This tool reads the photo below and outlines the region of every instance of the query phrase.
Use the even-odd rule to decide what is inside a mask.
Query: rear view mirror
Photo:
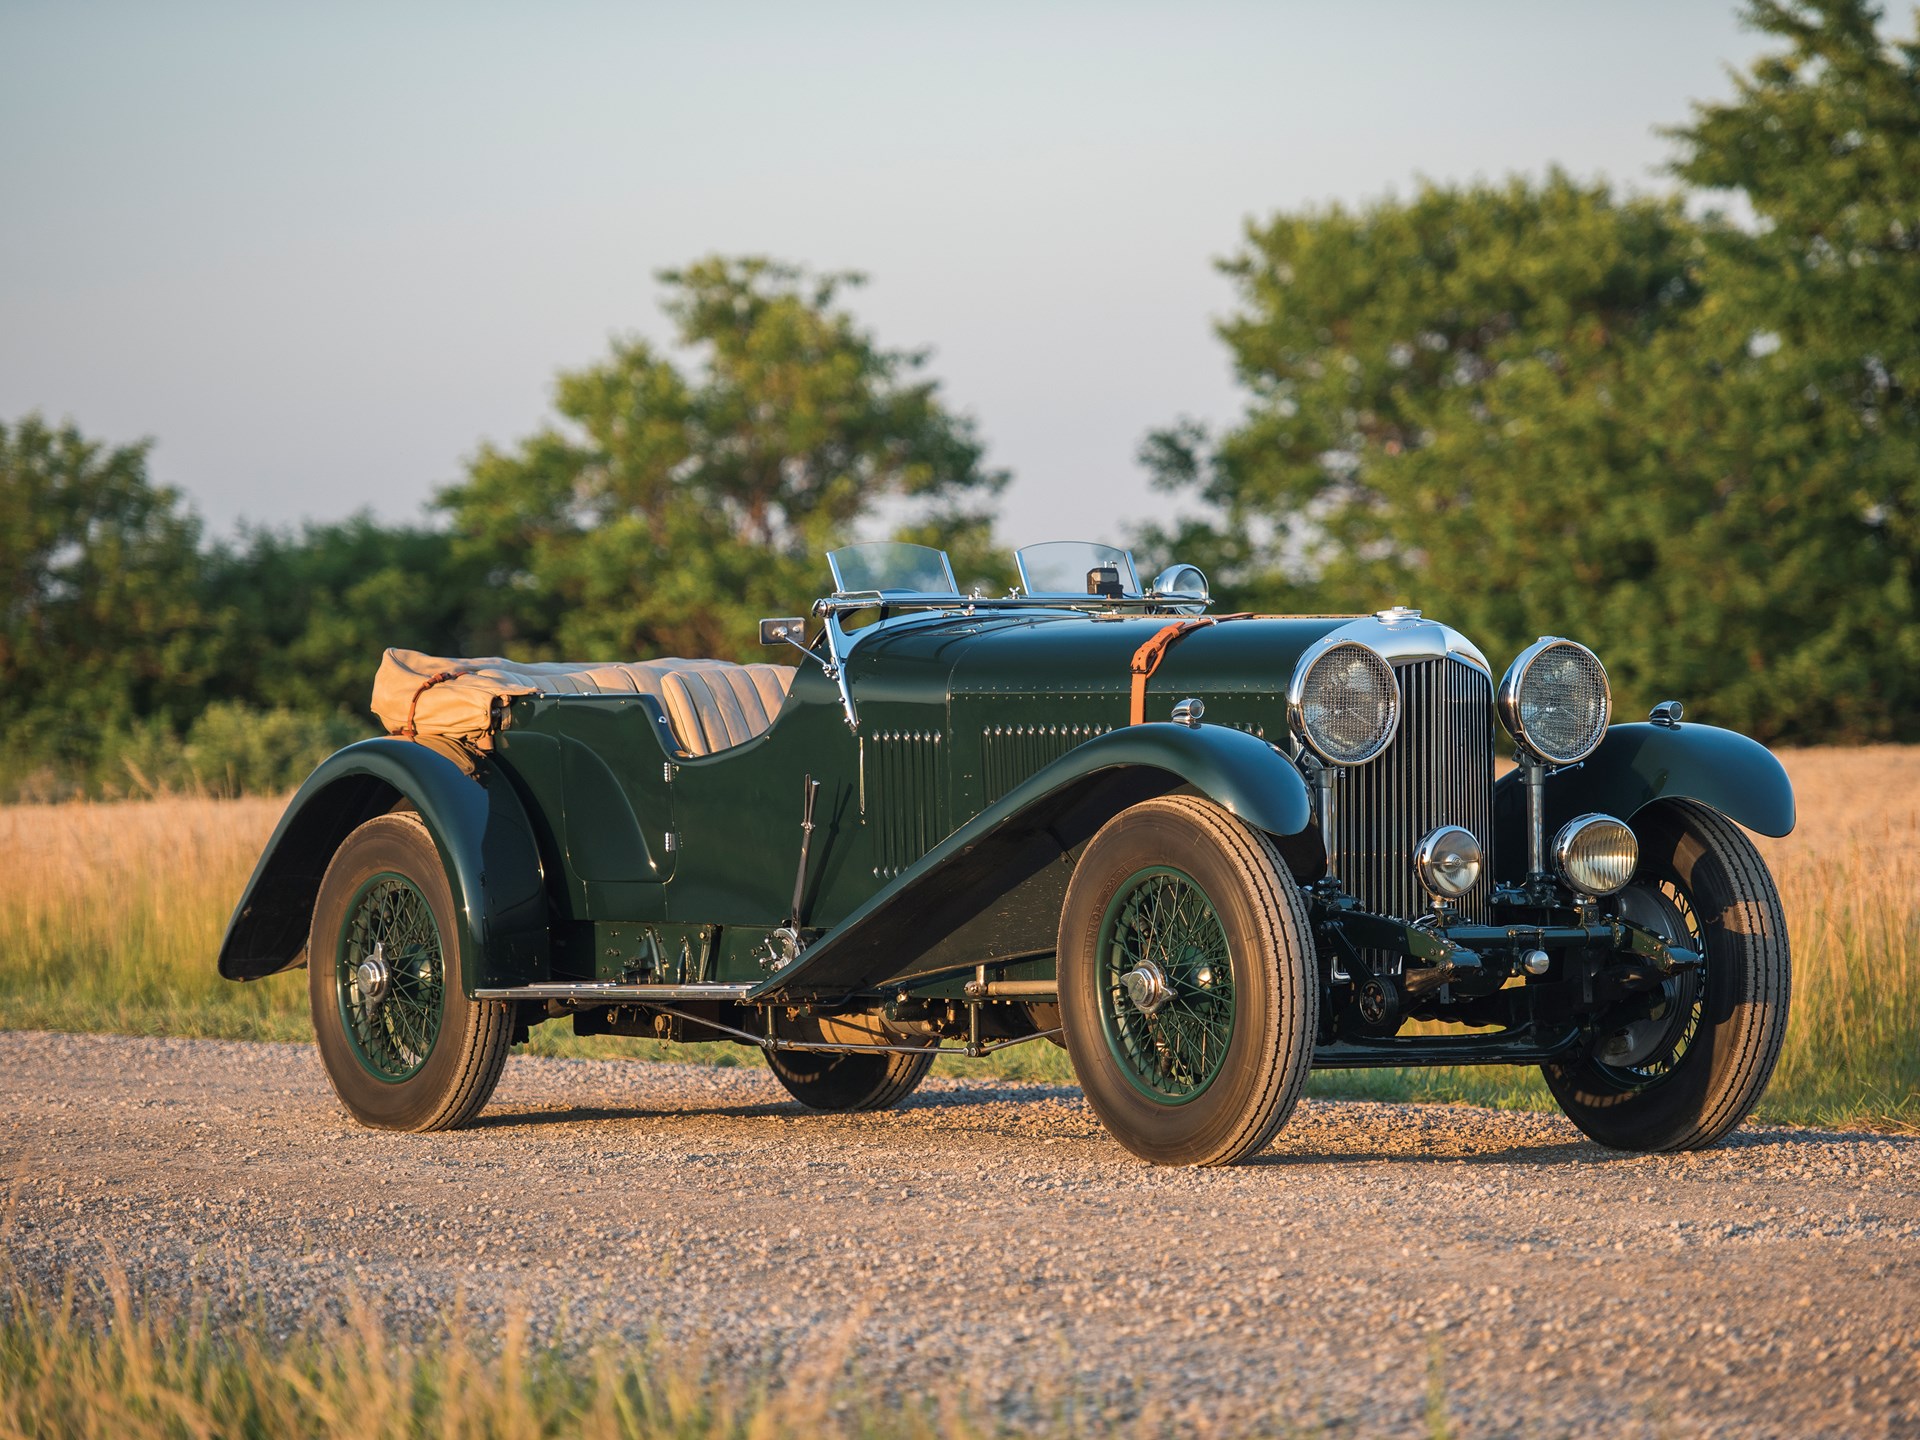
[[[761,645],[778,645],[784,643],[791,643],[805,648],[807,622],[804,617],[763,618],[759,623],[759,637]]]

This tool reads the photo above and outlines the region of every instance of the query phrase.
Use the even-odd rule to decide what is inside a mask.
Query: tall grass
[[[214,1321],[206,1311],[136,1295],[124,1275],[112,1273],[80,1290],[72,1277],[57,1298],[16,1282],[0,1295],[0,1440],[166,1440],[267,1437],[277,1440],[387,1440],[428,1434],[465,1440],[880,1440],[986,1440],[986,1436],[1085,1434],[1080,1408],[1070,1394],[1043,1398],[1041,1413],[1013,1423],[955,1389],[939,1399],[905,1397],[861,1385],[851,1355],[852,1324],[774,1375],[744,1376],[693,1345],[541,1344],[522,1316],[511,1315],[497,1334],[468,1323],[457,1304],[442,1315],[439,1332],[420,1339],[390,1331],[370,1304],[349,1302],[341,1319],[316,1321],[291,1336],[277,1336],[259,1316]]]
[[[167,798],[140,802],[0,807],[0,1025],[293,1040],[307,1036],[304,976],[298,973],[240,986],[217,979],[213,959],[227,916],[281,808],[278,800]],[[1761,1114],[1771,1119],[1920,1128],[1920,746],[1786,752],[1800,801],[1800,827],[1787,840],[1759,840],[1783,892],[1795,958],[1794,1011],[1785,1054]],[[1534,1071],[1496,1068],[1336,1073],[1315,1077],[1314,1093],[1551,1107]],[[755,1052],[727,1045],[675,1049],[640,1041],[575,1040],[560,1023],[535,1028],[535,1049],[541,1053],[659,1055],[751,1064]],[[956,1072],[1070,1079],[1064,1054],[1040,1043],[982,1061],[942,1061]]]
[[[1785,755],[1799,800],[1799,824],[1793,836],[1760,844],[1780,884],[1793,944],[1796,988],[1789,1040],[1773,1085],[1795,1114],[1842,1120],[1876,1119],[1910,1129],[1920,1127],[1920,747],[1877,746],[1842,750],[1807,750]]]
[[[213,963],[227,918],[284,805],[282,799],[173,797],[155,800],[0,807],[0,1022],[11,1028],[50,1028],[242,1038],[299,1039],[308,1035],[302,974],[259,984],[234,985],[220,979]]]

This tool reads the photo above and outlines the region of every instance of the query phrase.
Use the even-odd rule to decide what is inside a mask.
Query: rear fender
[[[406,802],[419,813],[435,843],[450,884],[461,931],[464,988],[517,984],[547,978],[549,967],[548,913],[541,856],[524,808],[511,785],[482,760],[465,767],[429,745],[393,738],[375,738],[349,746],[326,759],[293,797],[263,853],[230,921],[219,955],[219,972],[228,979],[256,979],[302,963],[322,876],[340,844],[357,826]]]
[[[1320,859],[1308,791],[1299,770],[1275,745],[1224,726],[1148,724],[1120,729],[1088,741],[1041,770],[943,841],[780,972],[766,980],[749,998],[839,996],[974,964],[1053,952],[1064,896],[1078,850],[1115,814],[1138,802],[1182,789],[1196,791],[1279,841],[1284,852],[1309,843],[1313,853],[1299,862],[1308,869]]]
[[[1546,829],[1548,838],[1568,820],[1583,813],[1602,812],[1630,821],[1643,808],[1662,799],[1685,798],[1707,805],[1746,828],[1770,836],[1785,836],[1795,827],[1796,807],[1791,782],[1777,758],[1761,744],[1736,732],[1688,722],[1676,728],[1643,722],[1611,726],[1599,749],[1582,764],[1550,775],[1546,783]],[[1494,852],[1505,878],[1519,880],[1526,852],[1525,793],[1520,771],[1504,775],[1496,786]]]

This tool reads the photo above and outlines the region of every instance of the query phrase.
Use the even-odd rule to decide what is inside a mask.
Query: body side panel
[[[991,960],[1051,953],[1074,855],[1103,823],[1130,804],[1184,787],[1206,795],[1255,827],[1283,837],[1304,831],[1312,818],[1307,788],[1297,768],[1272,745],[1227,727],[1150,724],[1125,729],[1089,740],[1035,774],[965,824],[871,898],[790,966],[764,983],[755,995],[839,994]]]

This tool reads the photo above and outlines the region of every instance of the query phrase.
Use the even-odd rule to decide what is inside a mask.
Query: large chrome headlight
[[[1379,653],[1361,642],[1348,640],[1310,647],[1296,668],[1288,689],[1289,720],[1295,734],[1322,759],[1333,765],[1349,766],[1363,764],[1381,753],[1393,738],[1399,717],[1400,695],[1392,667]]]
[[[1606,673],[1597,657],[1584,646],[1558,637],[1544,637],[1517,657],[1502,679],[1498,694],[1498,709],[1503,724],[1513,737],[1545,762],[1558,765],[1572,764],[1591,754],[1604,738],[1610,718],[1610,690]]]

